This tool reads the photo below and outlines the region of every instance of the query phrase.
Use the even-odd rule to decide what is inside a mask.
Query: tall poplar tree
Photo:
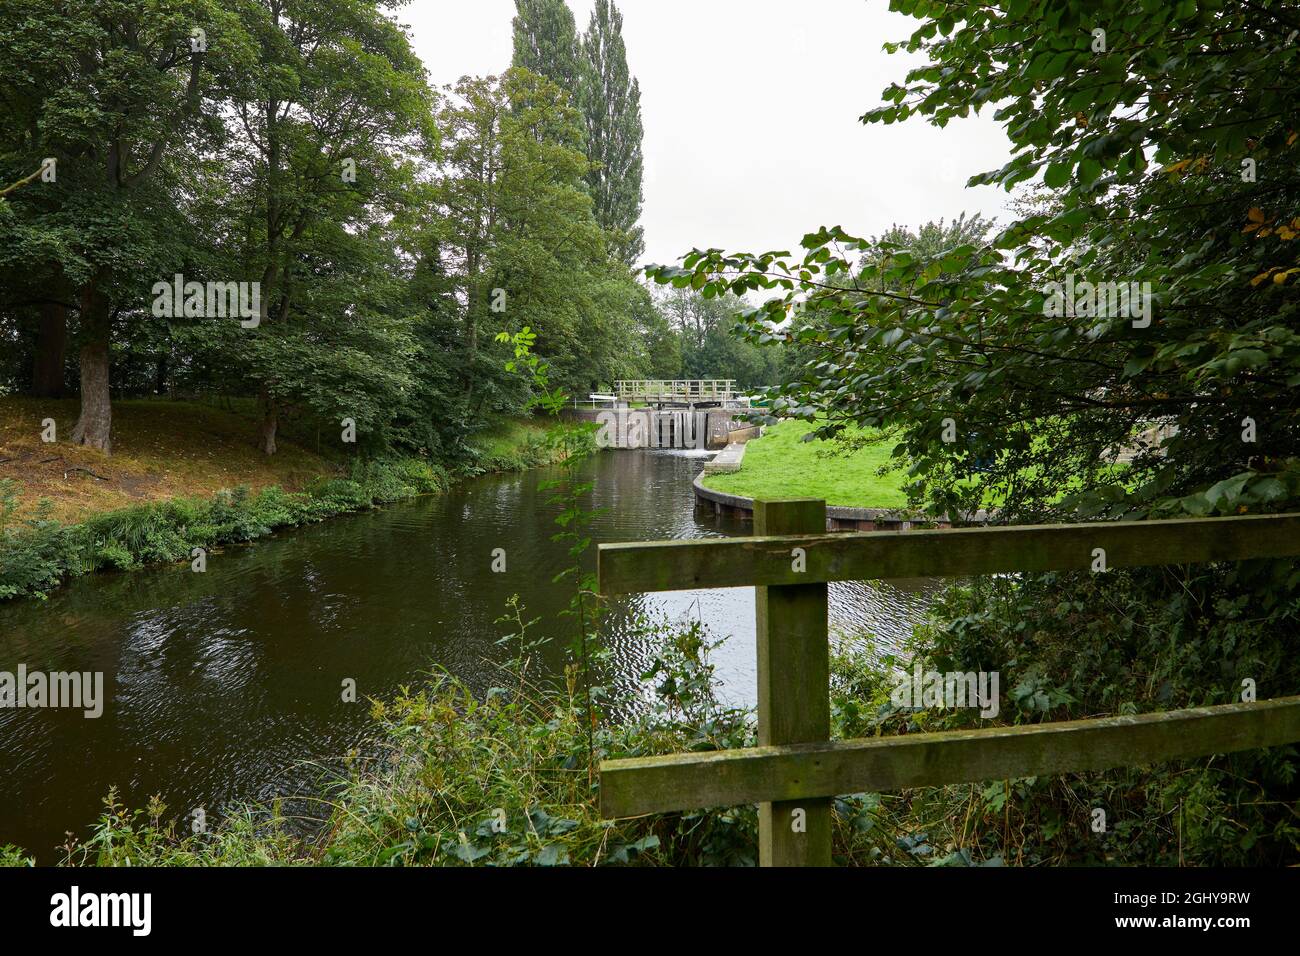
[[[512,65],[547,78],[568,93],[575,106],[580,81],[579,44],[575,19],[564,0],[516,0],[517,16],[513,19],[514,41]]]
[[[585,124],[588,156],[595,165],[587,178],[593,198],[593,210],[597,220],[610,236],[611,251],[630,267],[644,252],[643,230],[638,224],[642,208],[643,138],[639,83],[630,75],[622,33],[623,16],[610,0],[597,0],[582,43],[578,100]]]

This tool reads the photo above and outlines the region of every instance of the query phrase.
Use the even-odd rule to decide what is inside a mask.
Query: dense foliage
[[[835,226],[807,235],[803,255],[701,252],[656,273],[660,279],[710,293],[785,289],[749,316],[755,335],[814,346],[816,354],[776,407],[809,417],[815,407],[832,412],[826,431],[849,419],[868,426],[901,425],[922,496],[938,510],[981,503],[995,487],[1005,490],[1009,516],[1042,517],[1086,510],[1097,515],[1199,514],[1276,507],[1300,495],[1295,387],[1300,382],[1292,217],[1297,180],[1293,66],[1299,56],[1285,16],[1227,4],[1106,3],[1099,6],[1024,1],[999,8],[976,4],[894,3],[925,21],[908,43],[889,45],[929,57],[863,119],[888,124],[919,113],[938,125],[986,107],[1005,123],[1015,157],[1004,167],[971,179],[1011,187],[1039,174],[1056,195],[1049,211],[1019,218],[988,244],[965,241],[934,251],[890,236],[872,244]],[[1054,308],[1052,283],[1065,284],[1072,273],[1078,281],[1150,284],[1150,316],[1091,306],[1080,287],[1077,308]],[[1122,477],[1111,465],[1138,432],[1154,424],[1177,425],[1167,443],[1141,445]],[[972,457],[994,461],[963,493],[955,480]],[[942,440],[948,418],[956,421],[961,441]],[[1061,501],[1059,491],[1078,477],[1079,495]],[[773,329],[797,307],[806,319]]]
[[[81,395],[81,417],[69,439],[111,452],[113,397],[155,394],[256,398],[261,410],[256,442],[270,456],[286,424],[336,435],[347,419],[366,454],[415,453],[450,462],[464,454],[470,434],[528,406],[528,384],[501,371],[507,353],[494,334],[529,326],[565,391],[581,396],[618,378],[684,375],[658,305],[628,268],[641,252],[640,92],[628,69],[617,8],[602,0],[582,41],[562,0],[519,2],[514,67],[496,77],[468,77],[444,91],[433,89],[398,17],[401,2],[290,3],[285,0],[117,0],[55,4],[14,0],[0,27],[0,394]],[[213,312],[213,288],[242,283],[228,302],[238,313]]]

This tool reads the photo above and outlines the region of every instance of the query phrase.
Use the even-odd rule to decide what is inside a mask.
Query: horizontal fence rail
[[[744,586],[789,585],[822,582],[915,577],[951,577],[1021,571],[1089,570],[1099,558],[1094,552],[1100,547],[1107,568],[1287,557],[1300,554],[1300,514],[1132,522],[1102,522],[1062,525],[990,527],[932,530],[858,532],[605,544],[598,547],[598,574],[601,593],[614,594]],[[798,547],[806,554],[805,570],[798,571],[791,552]]]
[[[756,501],[755,537],[599,545],[598,590],[606,594],[743,586],[755,586],[759,747],[736,750],[605,761],[600,766],[601,813],[610,818],[758,802],[760,865],[828,865],[831,861],[831,797],[842,794],[1114,768],[1300,742],[1300,696],[1120,717],[830,742],[827,582],[902,577],[954,577],[1024,571],[1083,570],[1287,557],[1300,555],[1300,514],[911,531],[825,534],[824,501]]]
[[[611,818],[776,800],[786,801],[859,792],[876,792],[1057,773],[1099,770],[1280,745],[1300,739],[1300,696],[1271,700],[1120,717],[934,733],[606,761],[601,766],[601,814]]]
[[[737,394],[736,380],[619,380],[614,383],[614,392],[619,399],[629,400],[644,399],[671,400],[676,399],[729,400]]]

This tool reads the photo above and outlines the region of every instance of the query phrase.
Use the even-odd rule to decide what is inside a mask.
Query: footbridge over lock
[[[743,399],[732,379],[714,380],[619,380],[614,383],[614,395],[617,401],[629,405],[640,403],[658,408],[673,407],[697,408],[704,407],[723,407]]]
[[[753,409],[750,399],[739,392],[735,380],[619,380],[609,393],[592,393],[589,406],[571,410],[574,417],[598,424],[597,442],[602,447],[628,450],[658,448],[690,450],[718,449],[737,441],[745,441],[759,433],[747,414]]]

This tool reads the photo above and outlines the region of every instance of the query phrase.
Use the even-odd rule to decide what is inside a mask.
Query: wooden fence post
[[[828,585],[824,583],[757,587],[758,744],[763,745],[792,744],[827,741],[830,733],[829,690]],[[831,866],[831,799],[820,798],[759,804],[759,866]],[[824,500],[755,501],[754,530],[756,535],[825,534],[826,508]],[[793,567],[798,568],[801,557],[794,548],[790,557]]]

